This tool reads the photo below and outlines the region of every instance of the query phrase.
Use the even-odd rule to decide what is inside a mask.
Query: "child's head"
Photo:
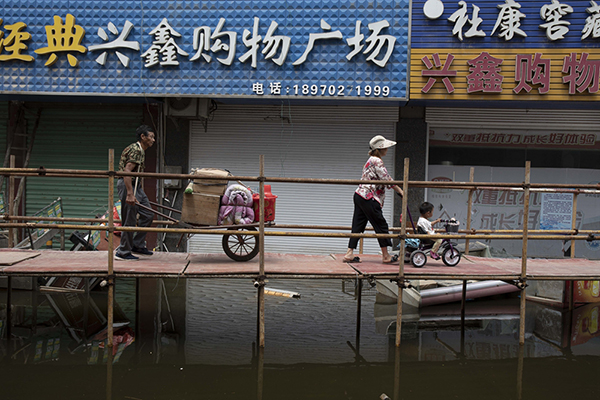
[[[433,214],[434,206],[432,203],[427,202],[423,202],[420,206],[419,208],[421,216],[425,217],[425,216],[429,217]]]

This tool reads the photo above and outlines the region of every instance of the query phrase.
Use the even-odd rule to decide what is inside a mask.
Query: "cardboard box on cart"
[[[190,194],[184,194],[181,218],[183,222],[199,225],[209,225],[213,226],[217,225],[217,222],[220,205],[220,196],[211,194],[192,193]]]
[[[228,183],[227,179],[218,180],[206,179],[200,179],[204,177],[226,178],[231,174],[227,171],[214,168],[202,168],[193,170],[193,174],[199,177],[193,180],[193,192],[196,193],[215,195],[221,196],[225,193]]]

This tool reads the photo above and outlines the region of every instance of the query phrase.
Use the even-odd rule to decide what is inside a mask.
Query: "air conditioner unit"
[[[201,99],[184,97],[186,98],[167,98],[167,115],[176,117],[203,118],[208,118],[209,99]]]
[[[196,117],[198,108],[197,99],[193,98],[167,98],[167,113],[169,116],[184,117]]]

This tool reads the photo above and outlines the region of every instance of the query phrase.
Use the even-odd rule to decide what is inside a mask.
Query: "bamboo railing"
[[[527,278],[527,246],[529,240],[571,240],[571,257],[575,257],[575,241],[594,240],[599,231],[576,229],[577,195],[584,193],[600,194],[600,184],[542,184],[530,182],[530,162],[526,163],[524,180],[520,183],[505,183],[473,182],[475,169],[471,168],[469,182],[409,181],[409,159],[404,159],[404,175],[401,181],[369,181],[374,184],[401,185],[406,194],[412,188],[438,188],[468,190],[468,215],[465,229],[455,234],[422,235],[416,234],[406,227],[406,218],[402,218],[401,227],[391,228],[389,234],[337,232],[327,232],[333,230],[350,230],[350,227],[334,226],[276,224],[275,228],[266,226],[264,219],[264,184],[276,182],[283,183],[340,185],[358,185],[364,181],[353,179],[329,179],[268,177],[264,176],[264,157],[260,156],[259,176],[230,176],[227,180],[236,181],[259,182],[260,208],[259,231],[248,231],[243,234],[259,236],[259,269],[256,273],[257,287],[259,291],[258,320],[259,346],[264,348],[264,288],[265,280],[264,257],[264,236],[323,237],[348,238],[400,238],[400,248],[403,250],[406,238],[429,238],[462,239],[466,240],[465,254],[469,254],[469,244],[472,239],[522,240],[522,256],[521,271],[518,285],[523,291]],[[51,228],[107,231],[110,243],[114,232],[140,231],[170,233],[219,235],[231,234],[231,230],[221,229],[174,227],[173,221],[156,221],[155,226],[146,228],[115,226],[115,221],[110,211],[107,219],[31,217],[15,215],[13,206],[15,178],[32,176],[43,177],[106,179],[108,184],[108,209],[112,211],[114,194],[114,179],[126,176],[148,178],[189,180],[197,177],[191,174],[143,173],[130,173],[114,171],[114,152],[111,148],[109,152],[109,166],[108,170],[73,170],[34,168],[15,168],[13,161],[10,168],[0,168],[0,175],[8,177],[8,213],[1,216],[3,227],[9,229],[9,248],[14,246],[15,230],[21,228]],[[482,189],[522,191],[524,195],[524,224],[522,230],[493,230],[473,229],[471,217],[474,191]],[[551,193],[570,193],[574,194],[573,209],[573,222],[570,230],[530,230],[528,224],[530,194],[534,192]],[[404,264],[400,261],[397,279],[398,289],[396,345],[400,346],[403,289],[410,287],[404,276]],[[109,298],[112,298],[115,282],[113,268],[113,252],[108,251],[107,281],[109,285]],[[524,343],[525,296],[521,296],[521,311],[520,344]],[[407,215],[407,196],[403,196],[401,210],[402,216]],[[303,229],[320,230],[320,232],[302,232]],[[90,225],[90,223],[102,223],[106,225]],[[202,177],[208,180],[221,178]],[[112,313],[109,324],[112,330]],[[110,333],[109,340],[113,341]]]

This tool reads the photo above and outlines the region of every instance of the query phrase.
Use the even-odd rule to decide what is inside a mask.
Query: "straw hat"
[[[384,136],[380,135],[376,135],[378,136],[375,136],[370,140],[369,145],[372,150],[389,148],[397,144],[396,143],[395,141],[387,140]]]

